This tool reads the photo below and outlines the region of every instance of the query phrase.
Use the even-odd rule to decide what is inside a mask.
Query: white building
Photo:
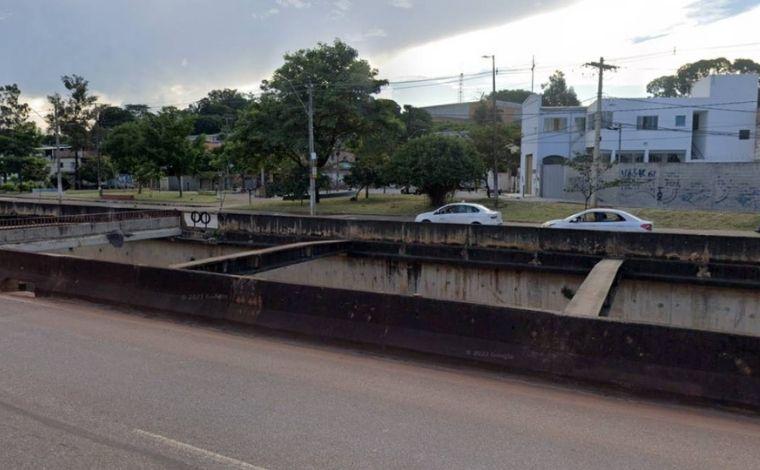
[[[757,137],[760,120],[758,109],[758,76],[753,74],[710,76],[695,83],[690,97],[678,98],[606,99],[602,101],[603,118],[601,148],[602,158],[613,163],[639,163],[643,164],[713,162],[745,162],[760,161],[760,145]],[[547,187],[563,183],[556,168],[563,160],[582,154],[590,154],[594,144],[594,122],[596,101],[586,107],[542,107],[540,95],[532,95],[523,103],[520,192],[525,195],[544,195],[542,184]]]

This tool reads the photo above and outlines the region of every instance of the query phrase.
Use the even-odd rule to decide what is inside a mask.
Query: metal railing
[[[88,223],[98,223],[145,219],[151,219],[169,217],[179,217],[181,212],[173,210],[148,210],[144,211],[129,211],[58,216],[51,215],[33,216],[25,216],[9,218],[0,218],[0,230],[4,230],[23,227],[34,227]]]

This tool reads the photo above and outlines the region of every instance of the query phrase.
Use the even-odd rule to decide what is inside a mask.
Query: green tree
[[[30,109],[28,105],[20,101],[20,90],[16,84],[12,84],[0,87],[0,170],[3,174],[6,182],[9,174],[15,174],[23,179],[25,168],[34,166],[36,162],[28,161],[33,158],[36,147],[40,144],[41,136],[35,124],[29,120],[29,113]]]
[[[160,163],[148,159],[143,129],[146,125],[140,120],[126,123],[116,127],[106,137],[101,147],[102,153],[111,158],[115,170],[131,174],[138,188],[138,193],[142,193],[142,188],[161,176]]]
[[[155,115],[149,115],[141,120],[141,132],[144,140],[144,158],[162,168],[169,174],[178,178],[179,184],[179,198],[183,197],[183,176],[195,172],[200,158],[203,153],[203,144],[201,140],[192,141],[188,139],[193,129],[193,120],[192,116],[173,107],[165,107]]]
[[[304,168],[308,167],[308,130],[306,124],[306,104],[308,100],[308,89],[313,86],[314,106],[314,127],[316,162],[317,168],[322,168],[342,143],[349,142],[367,133],[371,125],[369,115],[373,110],[374,96],[387,81],[377,79],[377,72],[367,61],[360,59],[357,51],[338,39],[332,44],[319,43],[315,48],[302,50],[285,55],[285,63],[275,71],[271,79],[262,83],[262,95],[240,118],[249,133],[244,142],[253,145],[250,152],[280,161],[287,159]]]
[[[521,89],[506,89],[496,91],[496,100],[503,101],[522,104],[533,92]],[[488,96],[489,100],[493,95],[493,92]]]
[[[75,171],[74,176],[75,188],[79,188],[80,184],[79,169],[80,152],[91,146],[91,137],[90,132],[95,121],[97,97],[90,93],[88,81],[79,75],[62,76],[62,82],[68,93],[68,97],[64,100],[57,94],[52,95],[47,98],[57,111],[57,121],[62,133],[75,154]],[[46,117],[51,127],[56,125],[56,116],[50,114]]]
[[[135,118],[140,118],[144,117],[150,113],[150,106],[143,104],[125,104],[124,109],[130,113]]]
[[[116,168],[112,160],[109,156],[102,156],[99,158],[89,158],[84,160],[80,170],[80,174],[82,181],[93,184],[99,181],[107,181],[113,179],[116,175]]]
[[[505,171],[513,174],[519,167],[519,148],[521,137],[521,130],[518,124],[509,124],[497,123],[494,130],[494,126],[474,126],[470,132],[469,136],[476,150],[483,156],[484,160],[490,163],[492,162],[493,152],[495,146],[497,150],[498,167],[500,172]]]
[[[133,121],[137,118],[131,112],[124,108],[116,106],[107,105],[103,105],[98,107],[95,114],[96,118],[95,125],[104,129],[112,129],[122,124]]]
[[[657,97],[676,97],[689,95],[695,82],[712,74],[755,73],[760,73],[760,64],[748,59],[737,59],[732,62],[725,58],[718,58],[701,60],[681,66],[674,75],[665,75],[652,80],[647,86],[647,92],[651,95]]]
[[[427,195],[434,206],[442,205],[450,193],[468,183],[476,183],[483,179],[485,167],[476,149],[466,139],[437,135],[430,135],[413,139],[400,148],[394,155],[390,163],[389,176],[391,181],[402,186],[413,186]]]
[[[409,140],[413,138],[422,136],[428,134],[432,131],[433,125],[432,117],[429,112],[423,109],[414,107],[410,105],[404,105],[401,117],[405,127],[405,140]]]
[[[221,89],[210,91],[207,96],[190,106],[189,111],[196,116],[193,133],[197,135],[204,134],[214,134],[224,132],[229,132],[234,126],[236,122],[238,114],[249,105],[250,101],[249,97],[235,89]]]
[[[573,88],[567,86],[565,75],[562,71],[557,70],[549,77],[549,81],[541,85],[543,93],[543,106],[576,106],[581,105]]]

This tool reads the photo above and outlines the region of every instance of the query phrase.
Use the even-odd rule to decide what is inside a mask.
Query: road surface
[[[245,469],[342,468],[461,468],[570,469],[756,468],[760,459],[760,419],[732,413],[613,397],[487,371],[381,355],[300,340],[124,312],[115,308],[59,299],[36,299],[16,293],[0,295],[0,468],[241,468]]]

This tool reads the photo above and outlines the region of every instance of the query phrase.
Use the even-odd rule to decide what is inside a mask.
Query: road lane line
[[[245,462],[213,452],[184,443],[164,436],[139,429],[134,429],[135,433],[148,437],[166,445],[199,454],[223,464],[228,465],[233,465],[237,467],[252,470],[268,470],[263,467],[256,466]]]

